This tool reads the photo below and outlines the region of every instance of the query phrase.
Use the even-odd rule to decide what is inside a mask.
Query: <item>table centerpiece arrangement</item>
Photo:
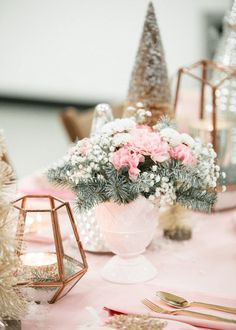
[[[108,247],[117,255],[111,258],[101,273],[104,278],[114,282],[123,283],[132,283],[146,281],[156,276],[156,270],[152,265],[142,254],[150,242],[155,232],[157,211],[160,206],[179,204],[189,209],[210,212],[216,200],[216,188],[220,175],[220,169],[216,162],[216,154],[211,144],[205,145],[185,133],[180,134],[175,128],[171,120],[167,117],[162,117],[153,127],[143,124],[152,113],[143,109],[138,109],[133,117],[113,120],[103,126],[99,135],[78,141],[60,162],[48,170],[48,180],[72,189],[76,196],[75,205],[81,213],[95,207],[98,221]]]

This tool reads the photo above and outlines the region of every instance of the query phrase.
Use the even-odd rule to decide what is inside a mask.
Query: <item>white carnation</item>
[[[181,136],[175,129],[169,127],[162,129],[160,132],[160,134],[163,139],[163,140],[167,141],[170,145],[174,147],[175,146],[181,143]]]
[[[124,118],[122,119],[117,119],[104,125],[101,130],[101,133],[104,133],[110,135],[120,132],[129,131],[136,126],[136,125],[135,121],[129,118]]]
[[[201,144],[198,142],[196,142],[193,147],[193,151],[195,156],[199,156],[202,152],[202,148],[203,148]]]
[[[124,145],[130,142],[131,139],[131,135],[128,133],[123,133],[115,135],[112,142],[114,146],[117,146]]]
[[[189,135],[185,133],[182,133],[181,136],[181,143],[183,143],[189,146],[189,147],[193,147],[195,143],[194,139]]]

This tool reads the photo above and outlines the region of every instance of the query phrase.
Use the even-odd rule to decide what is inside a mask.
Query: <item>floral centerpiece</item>
[[[167,117],[163,117],[156,125],[152,127],[142,124],[146,116],[150,116],[150,112],[140,109],[135,117],[114,120],[104,125],[99,135],[78,141],[76,145],[71,148],[63,160],[50,169],[48,173],[49,180],[70,187],[75,193],[77,197],[76,205],[82,210],[87,210],[100,203],[111,201],[120,204],[127,204],[141,196],[161,205],[179,203],[190,209],[209,212],[216,201],[216,190],[217,182],[220,176],[220,167],[215,163],[216,155],[211,144],[205,145],[185,133],[180,134],[174,127],[172,123]]]
[[[184,133],[180,134],[175,128],[172,122],[165,116],[152,127],[142,124],[151,113],[140,108],[133,117],[114,120],[104,125],[98,135],[78,141],[76,145],[72,147],[62,161],[49,169],[48,176],[50,180],[59,184],[68,186],[76,193],[76,205],[81,212],[96,207],[96,215],[106,242],[109,248],[120,257],[119,261],[113,257],[103,271],[103,277],[109,280],[122,283],[130,283],[144,281],[156,275],[156,270],[144,259],[130,260],[135,256],[141,254],[149,243],[155,231],[158,206],[178,203],[190,209],[209,212],[216,201],[216,190],[217,182],[220,177],[220,167],[215,163],[216,155],[211,144],[206,145]]]

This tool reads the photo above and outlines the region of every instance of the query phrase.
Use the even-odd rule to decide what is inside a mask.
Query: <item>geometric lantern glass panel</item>
[[[47,301],[52,304],[67,294],[87,271],[88,267],[85,254],[81,243],[77,229],[69,203],[48,195],[28,195],[18,199],[12,203],[18,218],[18,222],[16,234],[16,249],[15,253],[19,256],[21,263],[21,267],[18,271],[20,278],[18,286],[21,290],[30,300],[39,301]]]

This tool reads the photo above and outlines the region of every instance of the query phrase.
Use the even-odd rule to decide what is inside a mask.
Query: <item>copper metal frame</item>
[[[228,67],[225,67],[212,61],[208,60],[201,60],[187,67],[183,67],[178,70],[177,84],[174,103],[174,111],[176,111],[177,106],[179,99],[180,85],[183,74],[187,75],[191,77],[196,80],[200,81],[201,85],[199,119],[204,119],[205,87],[207,84],[211,88],[212,92],[212,121],[213,129],[211,133],[212,141],[215,150],[217,151],[217,114],[216,97],[216,93],[217,89],[221,86],[224,81],[232,78],[236,76],[236,71]],[[214,85],[208,81],[207,77],[207,73],[209,69],[215,70],[220,72],[225,73],[226,76],[219,81],[216,85]],[[194,69],[200,67],[202,71],[200,77],[190,71]]]
[[[20,217],[17,228],[16,233],[16,248],[15,253],[20,256],[22,248],[22,244],[25,226],[25,221],[27,212],[50,212],[53,231],[54,241],[56,250],[58,269],[59,277],[59,281],[53,282],[36,282],[20,283],[19,286],[38,287],[44,288],[49,287],[58,288],[51,300],[47,302],[53,303],[60,299],[69,292],[88,270],[88,266],[85,253],[82,246],[75,222],[72,212],[71,208],[68,202],[65,202],[55,197],[48,195],[26,195],[18,199],[13,202],[13,207],[20,211]],[[66,279],[64,273],[63,258],[64,254],[60,229],[58,222],[57,210],[64,206],[65,206],[67,211],[76,241],[82,258],[82,262],[77,262],[81,266],[81,270],[70,277]],[[45,198],[49,199],[51,209],[31,209],[30,210],[26,208],[26,201],[31,198],[40,199]],[[74,282],[73,286],[64,294],[62,294],[64,288],[72,282]],[[55,201],[61,203],[59,206],[55,207]],[[16,203],[21,201],[21,206],[16,205]]]
[[[201,84],[200,98],[199,113],[199,119],[204,119],[205,94],[205,87],[208,86],[211,88],[212,98],[212,118],[211,116],[213,130],[211,132],[211,141],[213,145],[215,151],[217,152],[218,148],[217,143],[217,116],[216,93],[217,89],[221,86],[224,81],[230,79],[235,78],[236,74],[236,70],[229,67],[226,67],[210,60],[204,59],[183,68],[182,66],[178,71],[177,76],[177,82],[174,103],[174,112],[176,112],[177,107],[179,99],[180,89],[182,78],[184,74],[200,82]],[[217,84],[213,85],[207,78],[207,74],[209,69],[217,71],[225,74],[225,77],[220,80]],[[231,184],[227,184],[227,191],[232,191],[236,190],[236,184],[235,183]],[[198,76],[191,71],[197,68],[201,68],[201,76]],[[236,205],[234,206],[223,210],[235,209]]]

